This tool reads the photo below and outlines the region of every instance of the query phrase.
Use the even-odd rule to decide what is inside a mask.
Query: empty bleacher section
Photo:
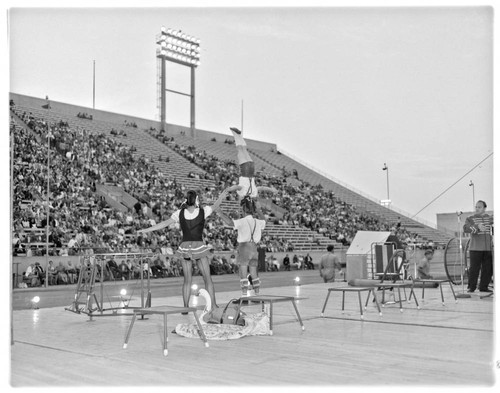
[[[54,150],[58,155],[51,164],[52,171],[70,174],[79,181],[75,187],[69,180],[63,183],[64,203],[61,210],[53,212],[65,229],[57,228],[52,237],[57,238],[55,244],[69,245],[75,236],[78,240],[78,247],[73,247],[73,253],[91,246],[108,251],[154,249],[165,243],[175,248],[179,241],[179,232],[171,230],[167,238],[163,234],[146,239],[136,236],[136,231],[168,216],[183,201],[185,189],[196,188],[202,191],[203,203],[213,202],[222,189],[237,182],[239,169],[236,161],[236,150],[231,136],[198,130],[194,139],[187,128],[169,125],[165,133],[160,135],[158,122],[55,102],[15,94],[11,94],[14,126],[22,144],[26,137],[38,153],[32,162],[19,162],[15,168],[15,179],[36,167],[39,175],[27,195],[23,187],[16,188],[19,193],[14,199],[16,231],[25,233],[41,227],[46,180],[42,169],[46,167],[46,126],[55,124],[56,141]],[[314,171],[283,154],[278,153],[275,144],[249,140],[248,146],[258,172],[258,184],[272,185],[279,191],[263,203],[268,220],[265,242],[269,251],[310,250],[323,250],[329,242],[347,246],[358,229],[376,230],[389,228],[400,216],[402,225],[412,233],[402,230],[400,235],[426,243],[425,239],[441,240],[444,236],[435,230],[383,207]],[[235,234],[222,226],[219,218],[213,217],[206,234],[217,250],[232,250],[235,243]],[[240,209],[232,194],[222,205],[224,211]],[[68,217],[73,206],[77,206],[76,217]],[[39,221],[31,217],[27,224],[24,218],[38,214]],[[26,239],[20,239],[19,243],[26,245]],[[143,202],[142,208],[135,201]],[[51,181],[59,181],[56,175]]]

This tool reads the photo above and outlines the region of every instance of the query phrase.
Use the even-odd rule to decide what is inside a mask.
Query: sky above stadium
[[[196,72],[196,126],[201,129],[229,134],[229,126],[240,126],[242,99],[244,103],[244,135],[249,138],[276,143],[281,150],[378,200],[387,198],[386,172],[381,170],[386,162],[389,169],[390,198],[394,206],[414,215],[493,151],[493,9],[488,7],[394,8],[192,8],[89,8],[11,9],[9,13],[10,91],[53,100],[92,107],[92,65],[96,61],[96,108],[151,119],[158,119],[156,46],[155,37],[163,26],[177,29],[201,39],[201,63]],[[434,223],[438,213],[472,210],[472,179],[477,199],[485,199],[493,209],[493,161],[491,157],[418,215]],[[167,100],[167,123],[189,125],[189,99],[171,94]],[[189,92],[189,73],[186,67],[168,65],[167,88]]]

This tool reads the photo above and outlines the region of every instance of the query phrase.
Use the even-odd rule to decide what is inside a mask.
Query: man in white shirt
[[[237,243],[238,241],[238,253],[237,262],[239,266],[240,284],[243,296],[248,296],[250,287],[253,287],[255,294],[259,294],[260,284],[260,279],[258,276],[258,253],[257,246],[261,239],[262,233],[266,223],[257,202],[250,197],[244,197],[241,202],[244,218],[233,220],[225,215],[221,210],[219,214],[226,224],[234,227],[238,232]],[[254,215],[258,215],[259,219],[254,218]]]

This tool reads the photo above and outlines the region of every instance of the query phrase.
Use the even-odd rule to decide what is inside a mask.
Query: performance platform
[[[169,334],[170,354],[165,357],[161,352],[164,334],[164,317],[153,313],[144,320],[137,317],[130,345],[123,351],[123,341],[132,319],[130,315],[96,318],[91,323],[86,316],[64,311],[64,307],[21,310],[13,312],[14,343],[11,347],[11,383],[13,387],[132,386],[194,386],[239,385],[254,386],[256,374],[260,385],[315,385],[372,385],[417,386],[421,385],[488,386],[495,381],[493,299],[480,299],[480,293],[473,293],[471,299],[459,299],[442,307],[439,287],[425,290],[426,307],[418,311],[412,301],[406,307],[402,314],[398,305],[386,306],[381,319],[375,303],[369,302],[364,321],[360,323],[359,300],[354,296],[346,296],[344,314],[329,312],[322,318],[320,314],[328,288],[345,286],[345,282],[282,286],[273,288],[262,286],[262,294],[304,298],[296,301],[297,309],[308,330],[297,329],[297,316],[291,301],[285,301],[273,309],[273,325],[279,333],[272,336],[248,336],[240,339],[214,342],[207,349],[196,339]],[[153,293],[153,306],[182,306],[182,296],[158,297]],[[196,323],[192,312],[188,315],[169,314],[169,329],[179,323]],[[217,302],[223,304],[239,296],[239,291],[217,292]],[[245,307],[245,312],[260,311],[262,304]],[[444,296],[452,296],[450,289],[443,285]]]

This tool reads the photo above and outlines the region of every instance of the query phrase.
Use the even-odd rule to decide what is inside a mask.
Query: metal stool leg
[[[303,331],[304,329],[305,331],[305,327],[303,323],[297,307],[296,302],[295,300],[292,300],[292,303],[294,307],[296,313],[300,324]]]
[[[458,301],[451,282],[449,279],[448,282],[450,286],[450,288],[452,292],[454,299],[455,299],[455,303],[457,303],[457,301]]]
[[[130,335],[135,322],[137,315],[138,314],[134,313],[133,317],[129,326],[126,336],[123,346],[123,349],[125,349],[127,348]]]
[[[402,300],[401,295],[400,287],[397,287],[398,291],[399,302],[400,306],[400,312],[403,312],[402,304]]]
[[[199,319],[196,313],[196,312],[193,311],[193,314],[195,318],[199,331],[200,338],[202,339],[205,345],[205,347],[209,347],[205,334]]]
[[[382,314],[380,306],[378,302],[378,300],[376,296],[375,291],[374,289],[371,289],[368,294],[368,298],[367,299],[370,297],[370,293],[372,293],[379,312],[379,315],[382,316]]]
[[[342,291],[342,313],[344,313],[345,299],[345,291]]]
[[[422,300],[424,300],[425,283],[424,281],[422,284]]]
[[[168,337],[167,318],[167,314],[164,314],[164,340],[163,355],[166,356],[168,355],[168,349],[167,345],[168,341]]]
[[[417,298],[416,294],[414,290],[414,289],[413,285],[411,288],[410,299],[413,293],[413,296],[415,303],[417,307],[417,309],[421,309],[420,308]]]
[[[324,314],[324,313],[328,300],[331,293],[331,291],[329,290],[323,306],[323,308],[321,312],[321,315],[323,318]]]
[[[272,337],[273,333],[273,303],[271,300],[270,305],[270,318],[269,316],[270,322],[270,334]]]
[[[358,291],[358,297],[359,305],[360,309],[361,319],[364,319],[363,310],[362,304],[360,291]]]
[[[442,303],[443,307],[445,305],[444,300],[443,292],[442,287],[442,283],[439,283],[440,292],[441,294]]]

